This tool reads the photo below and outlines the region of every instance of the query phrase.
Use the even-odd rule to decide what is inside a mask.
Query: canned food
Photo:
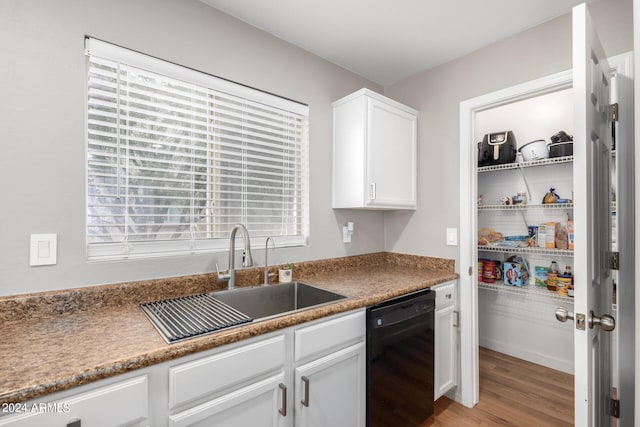
[[[558,275],[556,283],[556,294],[564,296],[568,296],[569,288],[572,282],[572,277],[573,276],[561,274],[563,275]]]

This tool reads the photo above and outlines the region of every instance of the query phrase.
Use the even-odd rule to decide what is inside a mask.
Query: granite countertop
[[[295,264],[294,279],[349,297],[323,306],[223,330],[207,335],[171,344],[165,342],[139,307],[140,303],[220,289],[215,274],[198,275],[14,296],[0,298],[0,403],[19,402],[43,397],[48,394],[159,363],[337,313],[364,307],[398,296],[458,278],[452,260],[388,253],[379,253]],[[261,283],[262,268],[238,270],[238,286]]]

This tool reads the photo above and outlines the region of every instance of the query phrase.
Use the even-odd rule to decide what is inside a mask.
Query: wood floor
[[[480,401],[474,408],[470,409],[445,397],[440,398],[435,405],[435,415],[420,427],[443,426],[509,426],[528,427],[573,426],[574,389],[572,375],[567,374],[480,347]]]

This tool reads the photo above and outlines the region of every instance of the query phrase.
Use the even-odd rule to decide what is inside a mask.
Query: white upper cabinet
[[[417,111],[367,89],[362,89],[333,103],[333,208],[388,209],[416,209],[416,165]]]

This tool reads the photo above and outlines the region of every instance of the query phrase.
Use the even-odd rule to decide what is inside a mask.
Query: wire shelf
[[[489,252],[504,253],[527,254],[547,255],[561,257],[574,257],[574,250],[562,249],[551,249],[535,247],[512,247],[494,246],[478,245],[478,251]]]
[[[574,158],[573,156],[565,156],[563,157],[557,157],[538,160],[524,162],[495,165],[479,167],[477,169],[477,173],[494,171],[503,170],[507,170],[540,166],[573,162]]]
[[[476,207],[479,211],[486,210],[493,211],[497,210],[501,211],[518,210],[534,210],[538,209],[549,210],[571,210],[575,207],[573,203],[557,203],[553,204],[527,204],[505,205],[486,205]]]
[[[546,288],[533,285],[527,285],[520,287],[505,285],[503,281],[497,281],[494,283],[490,283],[478,282],[478,288],[507,294],[527,296],[540,300],[548,301],[549,300],[553,300],[565,303],[573,303],[574,299],[573,297],[564,296],[548,290]]]

